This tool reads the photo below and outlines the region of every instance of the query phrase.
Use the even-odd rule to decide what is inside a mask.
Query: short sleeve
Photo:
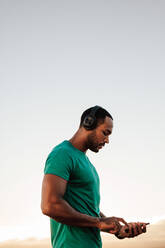
[[[73,162],[71,157],[68,152],[64,149],[60,149],[57,151],[52,151],[49,155],[46,161],[45,165],[44,174],[53,174],[59,176],[68,181],[70,176],[73,169]]]

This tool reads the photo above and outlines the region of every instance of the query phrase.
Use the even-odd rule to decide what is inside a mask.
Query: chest
[[[85,159],[77,159],[75,165],[75,166],[70,178],[70,183],[73,184],[77,184],[82,186],[86,186],[99,187],[99,177],[97,172],[95,168],[90,162],[87,158],[83,158]]]

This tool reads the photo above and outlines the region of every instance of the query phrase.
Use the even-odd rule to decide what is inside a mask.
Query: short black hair
[[[104,120],[106,117],[107,116],[111,118],[113,121],[113,118],[111,114],[106,110],[104,108],[100,107],[96,112],[95,116],[97,121],[97,123],[96,127],[100,124],[104,122]],[[91,112],[93,108],[92,106],[91,108],[89,108],[82,113],[80,121],[80,127],[82,127],[83,122],[86,116],[88,116]]]

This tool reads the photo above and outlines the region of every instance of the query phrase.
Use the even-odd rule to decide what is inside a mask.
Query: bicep
[[[58,202],[64,195],[66,190],[67,184],[67,180],[64,179],[58,176],[51,174],[48,174],[44,175],[42,186],[42,197],[41,206],[42,210],[48,207],[49,207],[50,204],[54,204]]]

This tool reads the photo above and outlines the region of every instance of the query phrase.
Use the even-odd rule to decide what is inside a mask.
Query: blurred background
[[[29,245],[38,240],[42,240],[43,247],[48,244],[50,234],[48,217],[42,215],[40,208],[42,178],[45,161],[53,147],[64,140],[70,139],[79,126],[80,117],[83,111],[92,106],[99,105],[108,110],[114,118],[114,126],[109,145],[96,154],[89,151],[87,155],[99,173],[101,184],[101,210],[105,215],[122,217],[127,221],[146,221],[152,224],[149,228],[148,240],[155,240],[157,248],[160,240],[165,245],[164,225],[165,215],[165,184],[164,177],[165,173],[164,160],[165,132],[165,75],[164,71],[165,63],[165,18],[164,14],[165,4],[163,0],[152,1],[148,0],[106,0],[62,1],[44,0],[0,0],[0,7],[0,102],[1,106],[0,143],[1,154],[0,159],[0,193],[1,197],[0,212],[0,245],[10,244],[14,247],[14,241],[7,243],[7,240],[29,240]],[[136,240],[141,240],[142,236],[131,241],[131,248],[136,247]],[[117,242],[118,247],[125,243]],[[104,243],[110,238],[106,236]],[[161,234],[161,238],[156,235]]]

